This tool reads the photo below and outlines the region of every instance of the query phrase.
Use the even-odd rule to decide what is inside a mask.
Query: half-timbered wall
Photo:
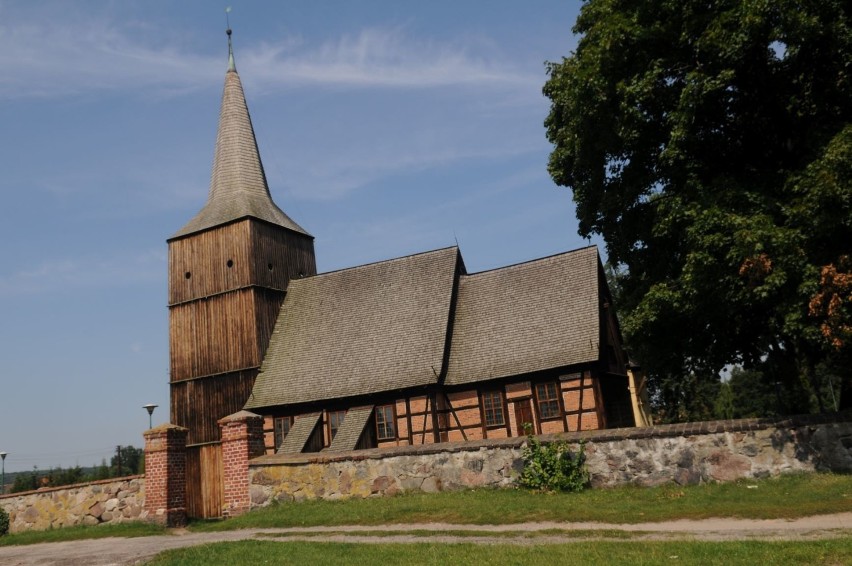
[[[533,434],[546,434],[605,428],[606,422],[601,393],[600,378],[589,370],[554,375],[546,380],[499,383],[480,383],[478,388],[446,392],[438,390],[432,394],[375,401],[376,406],[393,405],[396,439],[377,441],[371,446],[382,447],[428,444],[447,441],[451,442],[524,436],[527,432],[523,422],[529,422]],[[557,392],[558,414],[542,419],[536,384],[551,383]],[[502,422],[486,424],[483,395],[499,393]],[[274,441],[273,418],[267,417],[265,425],[267,452],[274,453]],[[314,446],[315,450],[330,446],[328,427],[329,411],[324,409],[322,418],[323,444]],[[375,428],[375,420],[371,419],[367,426]],[[340,411],[343,407],[335,406],[332,411]],[[375,438],[375,431],[370,430],[371,438]],[[279,417],[296,415],[275,414]],[[438,434],[434,434],[437,422]]]

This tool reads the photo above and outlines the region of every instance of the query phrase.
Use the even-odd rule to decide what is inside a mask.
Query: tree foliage
[[[846,279],[852,234],[852,35],[848,3],[838,0],[803,2],[790,0],[590,0],[583,6],[573,31],[581,36],[575,53],[548,67],[549,78],[543,90],[552,102],[546,125],[548,138],[554,145],[548,168],[556,183],[572,188],[581,235],[602,234],[619,289],[618,304],[627,341],[650,371],[662,408],[680,406],[676,383],[691,375],[713,380],[726,364],[739,364],[748,368],[793,367],[815,393],[820,390],[816,365],[848,351],[852,301]]]
[[[109,466],[104,458],[99,466],[84,468],[77,466],[69,468],[56,467],[45,470],[40,470],[35,466],[31,472],[16,473],[10,493],[16,493],[50,487],[56,487],[139,474],[144,473],[144,449],[128,446],[117,447],[117,454],[112,457]],[[121,458],[121,464],[119,467],[119,453]]]

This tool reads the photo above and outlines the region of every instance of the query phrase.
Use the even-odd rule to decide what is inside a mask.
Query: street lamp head
[[[0,452],[0,459],[2,459],[4,461],[8,453],[6,452]]]
[[[150,417],[154,413],[154,409],[158,407],[158,405],[154,404],[147,404],[142,406],[142,408],[146,409]]]

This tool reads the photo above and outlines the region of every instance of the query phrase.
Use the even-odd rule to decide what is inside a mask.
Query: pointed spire
[[[228,38],[229,59],[228,72],[236,72],[235,62],[233,53],[232,40],[232,31],[230,27],[226,31]]]
[[[246,217],[254,217],[289,229],[310,236],[307,232],[286,215],[273,201],[270,194],[241,82],[235,67],[231,39],[231,29],[228,27],[229,65],[225,79],[214,158],[212,176],[207,202],[200,212],[172,237],[176,238],[224,224]]]

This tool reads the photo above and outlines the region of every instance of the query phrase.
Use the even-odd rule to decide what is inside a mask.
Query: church
[[[317,275],[313,237],[272,201],[232,49],[229,30],[229,51],[208,200],[202,209],[168,240],[168,296],[170,352],[170,421],[187,429],[188,510],[191,516],[217,516],[222,506],[206,495],[215,491],[221,464],[219,420],[245,409],[266,418],[266,451],[287,454],[429,444],[648,424],[641,376],[628,360],[597,248],[588,247],[479,273],[467,273],[460,248],[450,247]]]

